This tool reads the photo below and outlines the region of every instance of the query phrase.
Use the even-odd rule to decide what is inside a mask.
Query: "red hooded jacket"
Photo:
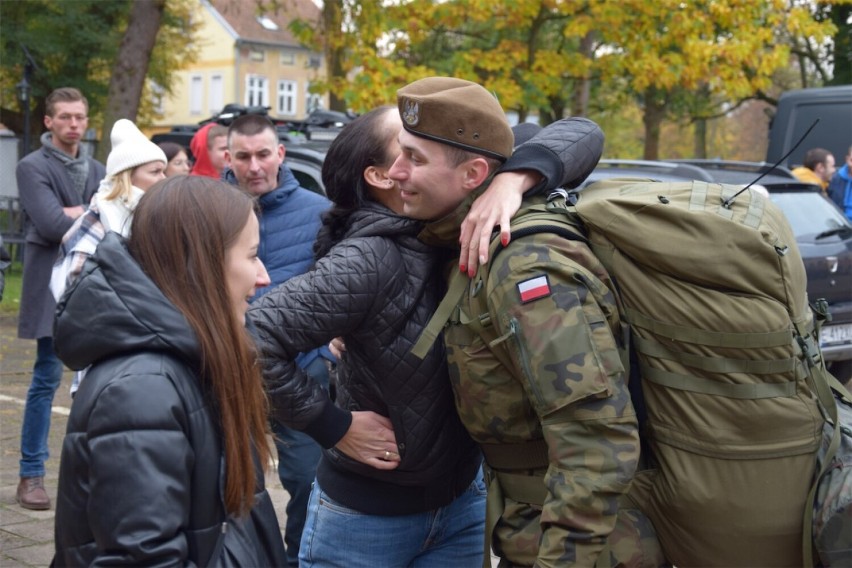
[[[190,149],[194,157],[195,162],[191,170],[190,175],[194,175],[210,177],[216,179],[220,179],[220,174],[213,166],[210,159],[207,142],[208,133],[211,128],[217,124],[215,122],[211,122],[200,128],[195,134],[191,140],[190,145]]]

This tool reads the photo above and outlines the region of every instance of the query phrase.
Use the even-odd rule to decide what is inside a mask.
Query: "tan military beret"
[[[513,153],[513,134],[504,112],[496,98],[480,85],[469,81],[448,77],[430,77],[413,82],[397,91],[398,107],[404,128],[412,134],[504,161]]]

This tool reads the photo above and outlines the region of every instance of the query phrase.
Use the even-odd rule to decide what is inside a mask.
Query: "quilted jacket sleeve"
[[[335,406],[326,392],[295,364],[296,354],[325,345],[333,338],[350,334],[356,331],[376,309],[377,300],[390,294],[388,287],[398,285],[394,267],[400,265],[398,250],[384,238],[351,239],[337,246],[309,272],[291,279],[258,299],[249,310],[248,319],[253,326],[262,358],[263,374],[275,419],[289,426],[306,432],[325,448],[333,447],[347,431],[351,422],[351,413]]]
[[[545,179],[528,191],[526,195],[535,195],[560,187],[576,188],[595,168],[603,152],[604,134],[595,122],[585,118],[572,117],[559,120],[544,128],[528,141],[518,147],[500,171],[533,170],[541,174]]]

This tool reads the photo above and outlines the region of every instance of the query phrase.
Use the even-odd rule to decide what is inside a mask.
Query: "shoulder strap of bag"
[[[840,443],[840,423],[835,395],[851,403],[852,397],[845,387],[828,371],[822,357],[811,357],[811,351],[819,355],[819,345],[817,341],[822,325],[829,317],[824,300],[818,300],[814,310],[814,334],[799,334],[799,342],[808,366],[808,376],[809,382],[820,404],[824,419],[833,426],[832,437],[819,470],[815,476],[807,498],[803,519],[803,530],[802,541],[804,566],[813,566],[813,528],[814,502],[820,481],[827,471],[836,453]]]
[[[411,350],[412,354],[418,358],[423,359],[449,320],[453,312],[459,304],[471,280],[463,275],[452,278],[447,292],[430,320]],[[588,242],[584,236],[555,221],[552,215],[542,206],[530,208],[537,212],[525,219],[521,227],[511,232],[511,240],[516,240],[525,236],[538,233],[553,233],[569,240]],[[492,234],[489,252],[489,266],[500,252],[505,248],[497,237],[500,233],[496,232]],[[486,266],[479,269],[486,270]]]

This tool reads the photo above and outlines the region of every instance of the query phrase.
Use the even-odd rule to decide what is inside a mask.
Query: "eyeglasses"
[[[75,115],[67,114],[60,114],[55,117],[55,119],[64,122],[70,122],[74,120],[78,122],[82,122],[87,121],[88,116],[80,114]]]

